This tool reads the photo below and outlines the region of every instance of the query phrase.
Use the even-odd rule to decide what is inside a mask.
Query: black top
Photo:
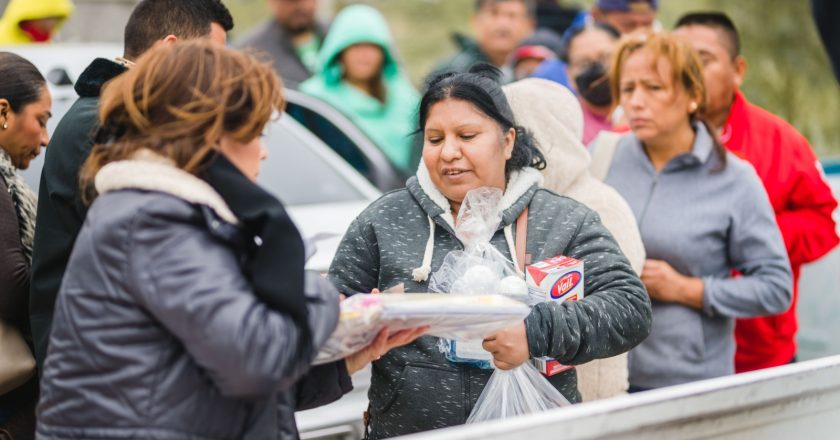
[[[92,136],[98,125],[98,106],[101,87],[108,81],[124,72],[126,68],[110,60],[100,58],[93,61],[80,76],[74,88],[80,96],[58,124],[45,155],[45,161],[41,177],[32,265],[32,283],[30,293],[30,314],[35,357],[40,369],[45,359],[55,300],[76,238],[83,223],[87,210],[80,197],[79,188],[79,172],[93,145]]]

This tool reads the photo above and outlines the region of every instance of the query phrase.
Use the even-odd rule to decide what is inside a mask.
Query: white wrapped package
[[[485,295],[429,294],[416,293],[412,294],[356,294],[342,302],[339,322],[336,329],[320,351],[313,363],[317,365],[336,361],[356,352],[370,344],[382,328],[388,327],[391,332],[425,326],[430,327],[426,334],[442,338],[459,340],[480,339],[523,321],[530,311],[526,304],[503,295]]]

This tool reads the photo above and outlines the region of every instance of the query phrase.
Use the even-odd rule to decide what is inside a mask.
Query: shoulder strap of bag
[[[590,145],[591,158],[590,169],[591,174],[597,179],[603,181],[606,177],[611,165],[620,140],[623,134],[606,131],[601,131]]]
[[[529,210],[527,206],[519,215],[516,222],[516,227],[515,246],[516,256],[520,271],[524,274],[526,264],[531,263],[526,260],[526,250],[527,232],[528,214]]]

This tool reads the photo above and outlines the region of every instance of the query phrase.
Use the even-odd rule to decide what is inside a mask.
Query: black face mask
[[[609,81],[605,67],[602,63],[593,63],[585,70],[575,78],[575,83],[582,98],[589,103],[597,107],[601,107],[609,105],[612,100]]]

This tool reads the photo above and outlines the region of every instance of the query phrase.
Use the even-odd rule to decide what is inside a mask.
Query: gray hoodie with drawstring
[[[566,255],[585,261],[585,299],[571,302],[537,304],[525,321],[529,351],[532,357],[551,356],[566,364],[575,365],[625,352],[638,344],[648,335],[651,323],[650,301],[640,280],[610,234],[602,225],[596,213],[582,204],[539,187],[542,179],[538,171],[529,168],[512,174],[502,201],[503,219],[491,243],[511,261],[516,219],[525,207],[529,208],[526,252],[536,261],[559,255]],[[454,233],[454,223],[447,200],[433,185],[426,169],[422,164],[416,176],[408,180],[407,188],[388,193],[368,207],[349,227],[329,271],[329,278],[344,293],[368,292],[375,288],[383,290],[404,282],[406,292],[427,292],[429,275],[438,269],[448,251],[464,249]],[[465,423],[492,372],[447,361],[438,348],[437,338],[425,336],[407,346],[394,349],[373,364],[372,384],[369,392],[371,439],[389,437]],[[576,385],[576,373],[573,369],[549,378],[549,382],[572,402],[581,400]]]

